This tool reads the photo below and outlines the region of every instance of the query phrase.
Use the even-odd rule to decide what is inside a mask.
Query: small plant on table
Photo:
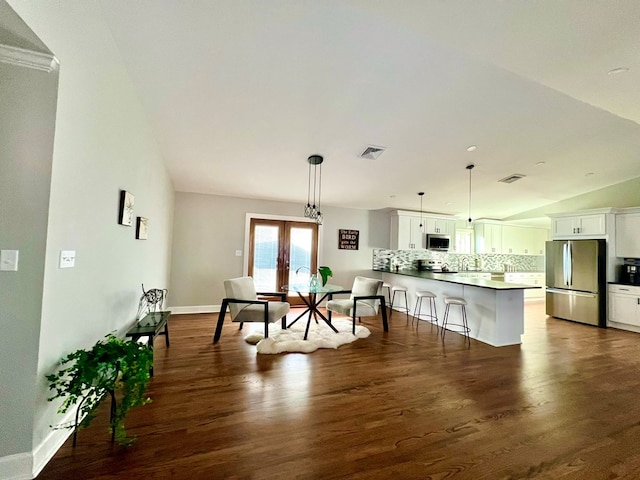
[[[322,281],[322,286],[326,285],[328,278],[333,276],[333,273],[329,266],[320,266],[318,270],[319,274],[321,275]]]

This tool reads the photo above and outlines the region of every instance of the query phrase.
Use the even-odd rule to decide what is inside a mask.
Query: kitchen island
[[[407,288],[407,297],[411,314],[416,300],[415,291],[426,290],[433,292],[436,296],[439,323],[441,326],[445,307],[443,300],[445,296],[463,297],[467,302],[467,314],[470,331],[470,337],[496,347],[521,344],[521,336],[524,332],[524,290],[540,287],[464,276],[466,272],[450,273],[440,273],[403,269],[392,271],[388,269],[373,270],[382,274],[382,280],[394,286],[402,286]],[[458,324],[459,309],[453,307],[450,312],[450,321]]]

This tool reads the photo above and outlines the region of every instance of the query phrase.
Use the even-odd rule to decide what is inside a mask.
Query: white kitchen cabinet
[[[435,234],[448,235],[453,236],[455,228],[455,221],[446,219],[430,217],[425,217],[425,233],[430,234]]]
[[[527,254],[532,248],[533,241],[531,237],[529,229],[522,227],[507,225],[502,226],[502,239],[501,241],[502,253],[507,254]]]
[[[476,253],[480,254],[491,253],[502,253],[502,230],[503,226],[499,224],[489,223],[476,223],[474,226],[476,249]]]
[[[626,213],[616,215],[616,256],[624,258],[640,258],[640,213]]]
[[[606,214],[590,214],[588,215],[568,216],[552,217],[552,230],[554,238],[561,237],[601,236],[606,234]]]
[[[532,251],[534,255],[545,255],[546,243],[549,237],[549,233],[547,229],[540,228],[536,228],[534,233],[535,239],[533,246],[533,250]]]
[[[483,223],[479,222],[475,225],[476,253],[490,253],[524,255],[545,255],[545,243],[548,237],[548,233],[547,229],[524,226],[489,223]]]
[[[454,237],[455,231],[455,221],[452,217],[448,218],[445,216],[429,216],[423,213],[422,215],[418,212],[398,210],[391,212],[390,248],[394,250],[417,249],[425,248],[424,233],[447,235]]]
[[[421,220],[419,216],[407,215],[402,215],[392,214],[391,219],[391,230],[390,245],[392,250],[402,250],[424,248],[423,231],[420,227]]]
[[[541,299],[545,297],[545,274],[536,272],[505,272],[504,277],[504,281],[508,283],[513,283],[525,285],[534,285],[542,288],[537,289],[529,289],[524,291],[524,295],[525,299]]]
[[[474,278],[487,280],[491,280],[491,273],[489,272],[479,272],[461,271],[463,272],[458,272],[458,276],[459,275],[466,278]]]
[[[608,321],[612,326],[620,328],[631,327],[630,329],[634,331],[640,331],[640,287],[615,284],[611,284],[608,289],[609,297]]]
[[[533,255],[545,255],[545,243],[548,235],[546,229],[521,226],[504,225],[502,232],[502,254]]]

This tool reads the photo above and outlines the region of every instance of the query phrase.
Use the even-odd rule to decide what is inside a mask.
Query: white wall
[[[46,252],[40,248],[32,261],[44,268],[43,288],[21,289],[14,300],[22,310],[42,302],[41,316],[25,315],[18,309],[16,350],[22,348],[24,359],[7,359],[2,353],[2,371],[29,364],[33,384],[21,411],[15,413],[14,424],[27,426],[19,432],[1,430],[0,454],[13,456],[0,459],[0,478],[7,471],[13,472],[11,462],[25,464],[31,461],[33,471],[37,471],[53,452],[59,440],[49,427],[62,419],[56,414],[57,404],[45,400],[49,394],[44,376],[53,370],[58,359],[72,350],[88,347],[112,330],[121,331],[133,322],[141,293],[141,282],[147,287],[166,287],[169,282],[171,231],[173,220],[173,189],[143,109],[115,47],[109,30],[101,19],[99,3],[93,1],[40,3],[12,0],[10,4],[60,61],[59,90],[47,222],[33,232],[36,237],[46,228]],[[117,225],[120,188],[135,193],[135,215],[150,218],[149,241],[135,240],[135,227]],[[47,216],[41,197],[48,187],[34,181],[26,187],[29,200],[24,208],[34,208],[36,217]],[[76,268],[58,269],[59,250],[76,250]],[[9,179],[19,179],[19,169],[9,166]],[[13,396],[14,384],[3,384],[2,389]],[[38,140],[42,134],[29,128],[29,134]],[[33,148],[30,140],[21,146],[28,152]],[[10,277],[11,288],[18,289],[16,277]],[[80,17],[91,19],[80,24],[73,19]],[[14,248],[30,248],[24,241]]]
[[[30,450],[34,418],[23,413],[34,410],[37,379],[37,356],[44,276],[44,261],[46,241],[54,127],[58,78],[57,72],[48,73],[0,63],[0,171],[0,249],[19,249],[19,268],[17,272],[0,271],[0,374],[0,457]]]
[[[244,250],[246,213],[302,217],[303,204],[263,201],[231,197],[176,192],[173,236],[174,234],[169,301],[172,306],[220,305],[224,295],[223,280],[243,275],[243,257],[235,257],[235,250]],[[325,222],[321,228],[320,263],[330,266],[335,275],[330,282],[349,287],[357,274],[372,276],[372,248],[387,248],[389,240],[389,222],[387,213],[323,206]],[[360,231],[360,247],[358,251],[338,250],[338,229],[352,229]]]

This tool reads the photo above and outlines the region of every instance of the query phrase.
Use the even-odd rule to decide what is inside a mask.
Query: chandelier
[[[321,181],[323,157],[320,155],[310,155],[307,160],[309,165],[308,176],[308,194],[307,203],[304,210],[304,217],[315,220],[318,225],[322,225],[323,221],[323,216],[320,210]]]

